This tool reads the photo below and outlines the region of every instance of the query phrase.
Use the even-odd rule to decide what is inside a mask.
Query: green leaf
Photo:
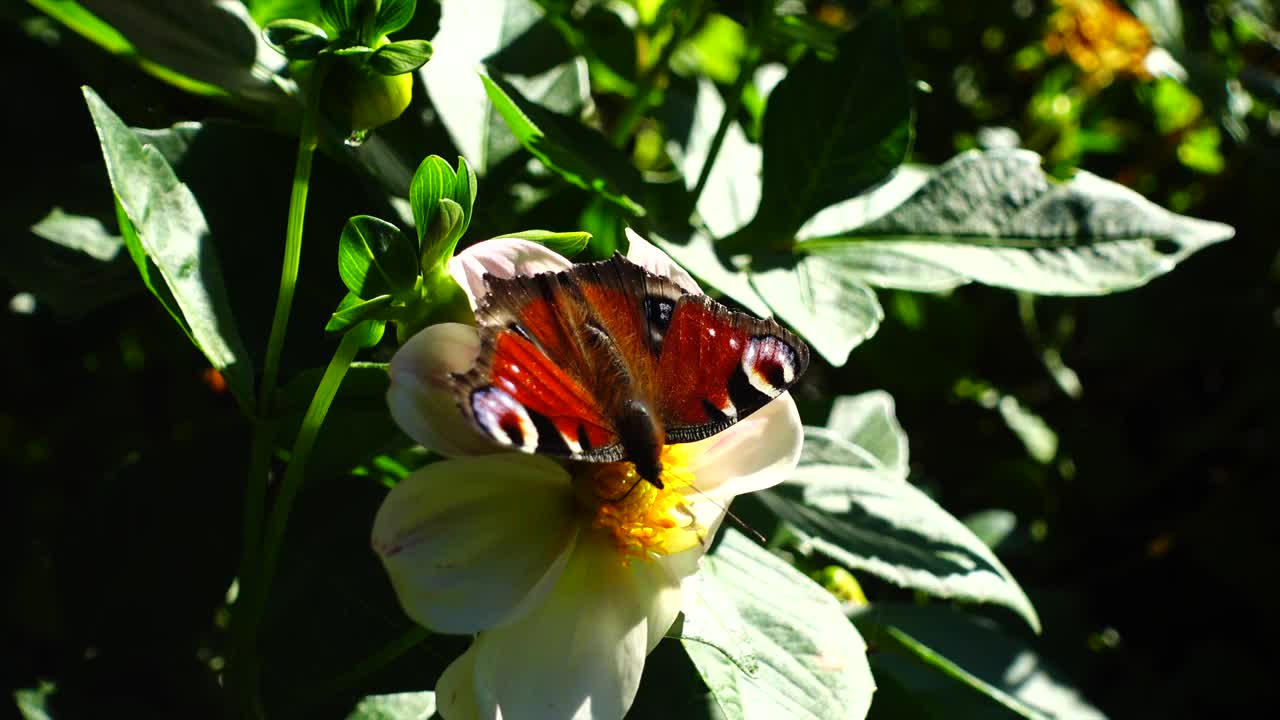
[[[348,293],[335,310],[325,327],[325,332],[339,333],[346,332],[358,323],[369,319],[383,317],[383,311],[390,306],[394,298],[390,295],[381,295],[367,300],[363,300],[353,293]]]
[[[178,180],[171,167],[154,147],[142,144],[130,130],[89,87],[82,88],[93,119],[115,197],[125,242],[149,288],[159,297],[211,364],[225,376],[233,393],[245,407],[253,407],[253,367],[235,325],[229,306],[216,254],[203,213],[190,190]],[[150,269],[154,265],[164,283],[153,280]]]
[[[542,230],[527,230],[521,232],[505,234],[493,239],[520,239],[538,243],[547,247],[567,258],[573,258],[587,247],[592,235],[587,232],[557,232]]]
[[[321,9],[321,17],[323,22],[339,33],[354,26],[358,23],[362,3],[371,0],[322,0]]]
[[[362,699],[344,720],[419,720],[436,716],[436,702],[435,693],[431,691],[420,691],[368,696]]]
[[[786,484],[757,496],[793,528],[809,547],[852,569],[867,572],[900,586],[915,589],[943,598],[1002,605],[1015,611],[1037,632],[1040,626],[1038,616],[1021,588],[988,547],[963,524],[917,488],[888,470],[830,464],[823,457],[815,458],[808,446],[811,437],[820,445],[840,446],[842,442],[828,431],[806,428],[806,446],[799,466]],[[866,455],[851,448],[845,448],[848,455]]]
[[[339,241],[338,256],[338,267],[341,278],[350,291],[361,298],[370,299],[387,294],[405,294],[413,291],[418,274],[417,254],[412,243],[396,226],[374,217],[361,215],[349,219],[344,227]]]
[[[903,479],[907,478],[909,467],[908,438],[896,418],[893,397],[883,391],[872,391],[853,396],[844,396],[836,398],[828,418],[827,430],[843,440],[865,451],[886,471]]]
[[[511,84],[481,73],[481,79],[494,106],[521,144],[550,169],[572,184],[608,199],[634,215],[644,215],[645,211],[631,196],[639,197],[644,186],[638,172],[625,155],[615,148],[601,135],[570,118],[560,116],[527,100]]]
[[[286,91],[292,84],[278,75],[285,61],[262,40],[261,31],[242,3],[201,0],[184,3],[181,12],[176,12],[172,0],[81,0],[36,0],[33,4],[128,62],[137,63],[140,68],[185,91],[210,96],[231,98],[269,108],[283,108],[292,102]]]
[[[572,51],[545,18],[544,10],[534,0],[468,0],[467,2],[443,2],[439,33],[433,39],[434,53],[432,61],[422,69],[422,78],[435,108],[458,150],[472,163],[477,173],[483,175],[521,148],[519,143],[490,103],[483,85],[474,80],[473,69],[483,62],[519,75],[510,79],[526,97],[560,114],[575,114],[590,101],[586,62]]]
[[[750,276],[751,284],[776,315],[794,328],[825,360],[838,367],[844,365],[853,349],[876,332],[883,317],[883,311],[873,291],[836,265],[820,257],[811,256],[780,260],[780,264],[766,269],[764,265],[773,258],[754,258]]]
[[[384,75],[397,75],[414,71],[426,64],[432,56],[432,45],[429,41],[416,39],[396,42],[381,46],[374,51],[368,61],[371,67],[377,72]]]
[[[785,718],[817,720],[866,717],[875,688],[862,639],[833,596],[807,577],[731,528],[713,553],[705,559],[701,572],[686,580],[682,642],[727,719],[738,720]]]
[[[993,621],[937,605],[913,606],[879,603],[855,616],[855,623],[865,635],[879,639],[872,666],[878,677],[890,677],[906,686],[915,699],[938,712],[937,717],[961,717],[982,720],[1009,717],[1009,712],[1025,718],[1078,718],[1082,720],[1104,720],[1105,715],[1085,700],[1071,682],[1024,641],[1009,636]]]
[[[758,213],[736,242],[742,247],[785,247],[806,219],[822,208],[858,194],[887,177],[904,160],[911,141],[913,87],[908,76],[899,24],[890,11],[877,11],[863,16],[855,29],[840,40],[838,57],[831,63],[811,54],[792,68],[770,96],[764,120],[762,198]]]
[[[440,199],[446,197],[453,197],[457,184],[457,174],[442,157],[431,155],[422,161],[414,175],[410,186],[409,197],[420,249],[426,251],[424,239],[438,211]]]
[[[1081,170],[1069,182],[1055,182],[1040,169],[1040,157],[1026,150],[965,152],[938,168],[908,199],[878,218],[864,223],[861,216],[851,216],[850,229],[800,243],[798,249],[827,259],[855,274],[872,265],[877,273],[866,281],[899,287],[917,284],[920,277],[932,278],[940,286],[952,286],[972,280],[990,285],[1053,295],[1093,295],[1138,287],[1167,272],[1194,251],[1232,237],[1234,230],[1227,225],[1175,215],[1126,188]]]
[[[413,19],[416,9],[417,0],[382,0],[375,22],[376,28],[375,35],[389,35],[403,28]]]
[[[422,258],[422,268],[428,269],[443,265],[451,258],[457,242],[461,235],[464,214],[460,206],[450,198],[441,198],[434,219],[424,238],[424,246]]]
[[[95,218],[66,213],[60,207],[54,207],[47,215],[30,228],[31,232],[39,237],[67,248],[81,252],[99,261],[106,262],[113,260],[118,254],[124,242],[121,236],[110,233],[102,222]]]
[[[264,28],[264,39],[276,50],[291,60],[312,60],[328,45],[328,37],[323,29],[311,23],[301,20],[289,18],[275,21]]]
[[[315,21],[321,21],[321,12],[322,0],[243,0],[254,20],[264,27],[277,19],[292,18]]]
[[[476,174],[464,157],[458,156],[456,179],[454,186],[453,199],[463,211],[463,220],[459,233],[459,237],[464,236],[466,231],[469,227],[478,190]]]
[[[995,549],[1003,543],[1013,532],[1017,527],[1018,523],[1016,515],[1011,511],[1000,509],[989,509],[973,513],[963,518],[964,524],[968,527],[989,547]]]

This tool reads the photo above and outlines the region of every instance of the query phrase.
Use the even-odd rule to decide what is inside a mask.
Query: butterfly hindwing
[[[668,444],[691,442],[709,437],[745,418],[787,390],[806,370],[809,359],[808,347],[804,342],[771,319],[760,319],[744,313],[733,311],[704,295],[687,295],[675,306],[660,354],[657,381],[662,390],[660,410]]]

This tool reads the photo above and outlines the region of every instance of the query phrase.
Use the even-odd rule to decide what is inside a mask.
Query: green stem
[[[365,334],[358,328],[343,335],[338,347],[324,373],[307,410],[296,438],[274,507],[267,524],[259,599],[262,605],[272,580],[292,505],[303,482],[306,464],[322,425],[341,384],[362,343]]]
[[[243,519],[241,556],[238,576],[241,589],[234,625],[227,684],[234,703],[233,708],[247,717],[260,714],[257,698],[257,664],[255,648],[256,623],[255,608],[261,605],[263,592],[260,556],[267,490],[267,479],[274,441],[275,424],[271,416],[273,400],[279,373],[279,363],[292,304],[300,260],[303,227],[313,156],[316,147],[320,89],[327,66],[325,62],[316,62],[302,113],[297,155],[292,183],[281,278],[260,390],[260,398],[254,423]]]
[[[308,712],[325,700],[331,698],[358,686],[367,679],[407,653],[431,636],[431,631],[421,627],[415,626],[389,642],[372,655],[366,658],[357,665],[325,685],[325,689],[318,691],[312,690],[292,704],[293,716],[298,717],[308,716]]]
[[[713,139],[696,184],[691,192],[689,208],[696,207],[697,201],[705,187],[728,130],[740,110],[744,90],[747,83],[754,74],[760,55],[758,47],[752,44],[742,62],[735,83],[730,91],[729,100]]]
[[[672,56],[683,40],[686,34],[695,26],[702,13],[702,3],[698,2],[690,8],[683,21],[679,23],[673,31],[673,35],[663,48],[659,59],[647,68],[638,83],[636,92],[627,106],[609,136],[610,143],[620,148],[631,136],[636,126],[651,106],[652,97],[658,78],[667,67]]]

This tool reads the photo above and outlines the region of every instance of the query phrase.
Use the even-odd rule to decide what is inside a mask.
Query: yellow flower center
[[[705,528],[700,527],[682,491],[692,486],[693,474],[689,469],[689,453],[684,446],[665,446],[661,454],[663,488],[659,489],[639,476],[632,463],[582,464],[574,475],[574,484],[581,507],[589,515],[592,527],[610,536],[626,564],[634,557],[647,560],[689,549],[704,540]]]

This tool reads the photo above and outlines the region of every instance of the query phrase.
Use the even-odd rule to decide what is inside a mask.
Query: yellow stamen
[[[592,517],[592,526],[610,536],[626,564],[633,558],[650,559],[687,550],[702,541],[705,529],[698,526],[691,507],[685,501],[684,490],[692,485],[693,475],[688,469],[690,454],[681,446],[665,446],[661,455],[663,488],[659,489],[643,479],[629,462],[583,465],[575,475],[575,484],[582,507]]]

